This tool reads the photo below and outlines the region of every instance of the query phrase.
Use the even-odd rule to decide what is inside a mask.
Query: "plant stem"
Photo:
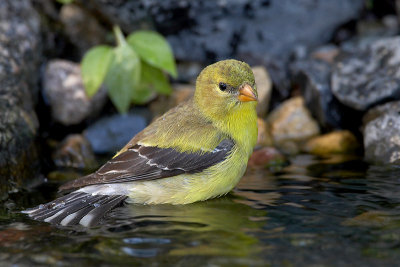
[[[120,46],[126,43],[124,36],[120,28],[118,27],[120,26],[115,25],[114,27],[113,25],[113,30],[117,43],[118,46]]]

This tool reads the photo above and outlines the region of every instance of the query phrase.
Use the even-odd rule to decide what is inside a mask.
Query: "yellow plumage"
[[[67,195],[45,205],[26,211],[35,219],[66,225],[78,223],[85,225],[93,225],[109,210],[122,201],[145,204],[186,204],[204,200],[226,194],[236,185],[244,173],[257,138],[257,117],[256,113],[257,95],[253,73],[246,63],[234,60],[224,60],[209,66],[202,71],[196,82],[196,90],[193,99],[179,105],[160,117],[138,134],[108,162],[94,173],[70,182],[60,188],[62,190],[77,190]],[[83,199],[85,204],[77,204],[76,198]],[[93,208],[91,203],[100,203],[98,208]]]
[[[231,138],[237,143],[231,154],[223,161],[197,174],[182,174],[177,176],[156,180],[131,183],[129,201],[137,203],[154,204],[166,203],[177,204],[185,204],[208,199],[228,193],[238,182],[245,171],[248,159],[257,141],[257,128],[256,101],[240,103],[236,103],[221,93],[222,98],[218,89],[206,87],[210,84],[209,80],[229,83],[238,86],[245,82],[251,83],[254,88],[254,77],[248,72],[247,81],[243,81],[243,77],[234,76],[235,71],[241,71],[241,67],[249,70],[247,64],[232,60],[227,60],[207,67],[216,69],[211,72],[202,73],[197,80],[195,97],[171,110],[159,118],[129,143],[128,147],[136,143],[149,146],[155,146],[167,148],[172,147],[183,152],[196,152],[211,151],[225,138]]]

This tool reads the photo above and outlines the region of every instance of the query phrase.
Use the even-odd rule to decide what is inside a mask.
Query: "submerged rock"
[[[302,148],[303,151],[313,154],[319,155],[342,154],[348,154],[355,153],[360,146],[355,136],[349,131],[344,130],[342,131],[335,131],[330,133],[315,137],[307,141]]]
[[[366,49],[361,49],[357,52],[348,54],[343,52],[338,58],[338,61],[332,73],[332,90],[334,95],[344,104],[356,110],[364,111],[372,106],[386,101],[400,98],[400,37],[395,37],[391,38],[384,38],[371,43]]]
[[[38,151],[34,143],[38,128],[38,121],[34,109],[38,91],[37,83],[39,72],[39,64],[41,53],[40,30],[39,17],[28,0],[1,0],[0,5],[0,127],[0,197],[6,192],[20,187],[26,180],[34,178],[40,169]]]
[[[277,108],[271,112],[267,119],[267,121],[270,127],[270,131],[275,145],[285,153],[293,154],[298,153],[300,148],[299,143],[306,141],[312,137],[318,135],[320,131],[318,124],[311,116],[309,111],[305,106],[303,97],[294,97],[284,102]]]
[[[106,90],[102,88],[91,98],[88,97],[83,86],[80,67],[78,64],[64,60],[52,60],[47,65],[43,80],[43,84],[44,96],[51,108],[51,113],[54,120],[62,124],[67,126],[81,123],[85,119],[101,110],[105,103],[107,95]]]
[[[142,130],[147,126],[148,119],[139,112],[133,113],[134,112],[126,114],[117,114],[107,117],[102,118],[85,130],[84,135],[88,140],[91,145],[94,152],[100,154],[113,154],[120,150],[125,144],[129,142],[131,138]]]
[[[400,114],[396,112],[385,114],[369,122],[364,129],[364,144],[365,156],[366,160],[373,163],[390,164],[400,164]]]
[[[94,169],[97,165],[97,163],[89,141],[83,136],[79,134],[71,134],[66,137],[58,146],[56,150],[53,155],[53,161],[57,167],[66,167],[80,169],[89,170]]]

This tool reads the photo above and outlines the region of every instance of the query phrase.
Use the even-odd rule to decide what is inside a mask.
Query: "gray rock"
[[[371,109],[363,116],[362,120],[364,127],[371,121],[385,114],[394,113],[399,113],[400,111],[400,101],[392,101],[375,107]]]
[[[281,57],[290,54],[297,45],[315,45],[329,40],[336,27],[356,17],[363,6],[363,0],[335,0],[315,1],[311,0],[293,1],[243,0],[221,1],[208,0],[204,1],[171,0],[167,1],[146,0],[136,1],[117,1],[95,0],[93,5],[112,21],[121,26],[128,32],[136,29],[139,22],[153,21],[155,27],[169,39],[179,59],[202,61],[207,61],[213,58],[218,59],[224,58],[239,54],[254,54],[260,56],[267,54]]]
[[[398,35],[399,30],[399,26],[395,16],[393,15],[388,15],[378,20],[369,20],[371,19],[357,21],[356,30],[357,28],[357,35],[347,41],[341,43],[341,49],[347,53],[357,53],[358,51],[367,49],[372,43],[384,37],[393,37]]]
[[[80,52],[81,56],[89,49],[93,46],[106,43],[107,32],[100,24],[98,20],[89,12],[74,4],[69,4],[67,5],[63,5],[60,12],[60,19],[64,26],[64,30],[69,39],[73,44],[77,46]]]
[[[77,124],[81,122],[85,119],[96,114],[104,105],[107,98],[106,90],[102,88],[90,99],[86,94],[82,82],[80,67],[78,64],[64,60],[51,60],[47,65],[43,79],[43,93],[51,109],[52,116],[55,121],[67,126]]]
[[[39,17],[33,9],[29,0],[16,1],[12,0],[1,0],[0,5],[0,126],[0,192],[4,193],[18,188],[29,179],[35,178],[39,170],[38,153],[34,143],[38,127],[38,121],[34,109],[35,102],[37,98],[37,82],[41,50]]]
[[[142,130],[147,126],[147,118],[139,113],[131,113],[125,114],[116,114],[108,117],[102,118],[85,130],[84,135],[90,143],[94,152],[100,154],[113,154],[120,150],[125,144],[129,142],[131,138]]]
[[[330,84],[331,78],[332,64],[325,61],[311,59],[297,62],[291,66],[292,78],[293,83],[300,87],[300,89],[305,100],[306,105],[322,127],[327,130],[348,128],[353,129],[357,128],[357,122],[360,121],[360,115],[356,112],[345,106],[338,101],[332,93]]]
[[[364,141],[365,159],[370,162],[374,163],[385,164],[400,164],[400,114],[392,112],[381,116],[369,122],[366,126],[364,130]]]
[[[300,47],[306,48],[319,45],[331,39],[334,32],[337,27],[357,17],[364,4],[364,0],[331,0],[317,1],[311,0],[291,1],[245,0],[218,1],[212,0],[199,1],[177,0],[168,0],[162,1],[150,0],[111,1],[107,0],[81,1],[82,4],[101,13],[115,24],[120,25],[126,32],[130,32],[140,27],[153,27],[168,38],[176,56],[179,60],[208,62],[232,57],[242,59],[253,65],[266,65],[274,83],[278,86],[280,97],[288,97],[288,90],[283,89],[288,87],[285,65],[289,56]]]
[[[385,38],[374,42],[365,49],[351,54],[344,53],[338,56],[338,61],[332,73],[332,89],[333,93],[338,99],[342,103],[357,110],[364,111],[372,106],[386,101],[400,98],[400,37],[394,37],[392,38]]]

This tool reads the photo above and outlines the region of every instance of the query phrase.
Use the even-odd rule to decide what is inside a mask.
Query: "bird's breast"
[[[244,154],[241,150],[235,147],[229,157],[225,160],[199,173],[193,174],[182,174],[177,176],[155,180],[131,183],[129,196],[131,202],[145,204],[187,204],[212,198],[226,194],[233,189],[245,172],[247,163],[248,156]]]

